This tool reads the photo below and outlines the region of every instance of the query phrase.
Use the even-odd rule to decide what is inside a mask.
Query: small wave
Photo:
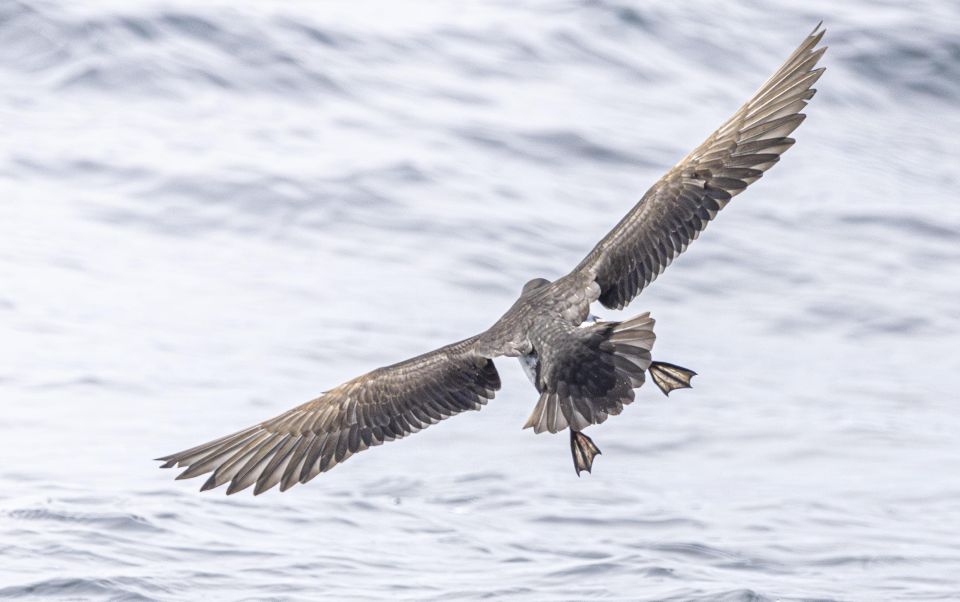
[[[51,509],[47,508],[26,508],[7,511],[6,515],[14,519],[29,521],[50,521],[75,524],[125,532],[126,531],[159,533],[166,530],[155,525],[145,517],[134,514],[118,513],[90,513]]]
[[[592,526],[626,526],[650,528],[668,528],[680,526],[697,527],[702,527],[705,525],[697,520],[686,518],[657,518],[645,519],[632,517],[614,516],[604,517],[590,516],[543,515],[532,519],[536,522],[554,524],[562,524]]]
[[[932,238],[947,242],[960,242],[960,224],[955,225],[934,223],[921,217],[906,215],[877,214],[853,214],[841,215],[836,218],[840,223],[853,226],[874,227],[879,230],[888,231],[890,235],[903,235],[921,238]]]
[[[9,598],[38,597],[55,597],[86,598],[92,597],[129,600],[151,600],[151,598],[136,592],[134,587],[122,584],[110,579],[94,578],[66,578],[58,577],[32,582],[27,584],[0,588],[0,597]]]
[[[807,561],[810,566],[823,567],[840,567],[851,566],[866,569],[876,565],[907,566],[920,562],[940,562],[944,564],[952,564],[958,561],[958,557],[934,558],[910,557],[898,555],[891,555],[880,554],[876,555],[852,555],[830,556]]]
[[[664,600],[675,601],[680,601],[729,602],[775,602],[791,600],[791,598],[779,596],[771,597],[762,594],[752,589],[737,589],[732,590],[703,593],[684,593],[665,597]],[[808,598],[805,602],[811,602]]]
[[[598,562],[594,563],[580,564],[548,573],[547,577],[558,577],[562,578],[571,577],[594,577],[601,578],[604,574],[623,570],[628,567],[618,562]]]
[[[459,135],[466,141],[522,158],[551,165],[558,165],[583,162],[614,163],[633,166],[656,166],[656,164],[645,160],[641,157],[620,149],[594,141],[584,134],[571,131],[555,131],[500,133],[474,127],[460,130]]]

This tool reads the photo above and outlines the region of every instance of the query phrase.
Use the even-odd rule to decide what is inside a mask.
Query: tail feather
[[[634,390],[645,382],[645,375],[651,364],[650,350],[656,338],[653,329],[655,322],[647,312],[622,322],[599,322],[580,328],[574,328],[569,332],[570,344],[559,343],[555,340],[541,350],[538,388],[542,395],[523,428],[533,428],[535,433],[549,432],[555,433],[569,427],[578,431],[592,424],[599,424],[612,415],[618,415],[634,398]]]
[[[697,373],[691,370],[672,364],[664,362],[654,361],[649,365],[649,371],[655,383],[666,396],[675,389],[692,388],[691,380]]]

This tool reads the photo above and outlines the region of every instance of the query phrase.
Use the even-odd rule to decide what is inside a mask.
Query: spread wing
[[[824,33],[819,24],[768,81],[733,116],[651,187],[636,205],[611,232],[606,235],[572,273],[556,282],[559,293],[573,301],[576,291],[590,290],[593,298],[609,308],[622,309],[665,269],[689,244],[733,197],[762,176],[795,141],[788,136],[806,117],[801,112],[816,92],[812,87],[825,69],[815,67],[827,47],[816,48]]]
[[[501,383],[493,361],[475,353],[475,337],[394,365],[378,369],[340,385],[317,398],[257,425],[197,447],[161,458],[164,468],[178,466],[187,468],[177,479],[189,478],[212,472],[201,491],[228,484],[227,495],[255,485],[254,495],[280,484],[281,491],[309,480],[340,463],[356,452],[402,437],[466,410],[478,410],[499,390]]]

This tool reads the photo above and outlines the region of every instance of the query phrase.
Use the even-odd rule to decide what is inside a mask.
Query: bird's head
[[[523,287],[521,294],[524,295],[532,291],[540,288],[549,284],[551,284],[549,280],[542,278],[534,278],[527,282]]]

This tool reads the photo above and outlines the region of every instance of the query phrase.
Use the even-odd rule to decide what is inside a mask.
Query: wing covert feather
[[[349,381],[312,400],[257,425],[191,449],[160,458],[166,468],[177,466],[187,469],[176,478],[183,479],[213,472],[201,489],[206,490],[228,484],[227,495],[254,486],[254,494],[259,494],[279,484],[281,492],[298,483],[305,483],[360,451],[416,432],[449,417],[468,410],[479,410],[500,388],[500,379],[492,360],[476,353],[474,337],[397,364],[378,369]]]
[[[795,141],[789,136],[806,117],[801,112],[816,91],[812,87],[825,69],[815,67],[827,47],[817,47],[825,32],[819,24],[784,63],[736,113],[649,189],[634,207],[570,274],[557,281],[558,289],[579,289],[599,285],[600,293],[593,298],[609,308],[621,309],[643,290],[687,247],[730,200],[763,175]]]

